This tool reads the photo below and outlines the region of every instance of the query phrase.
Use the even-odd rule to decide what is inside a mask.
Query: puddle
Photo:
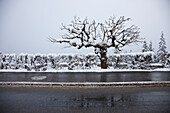
[[[30,78],[33,80],[38,80],[36,81],[40,80],[43,80],[47,78],[47,76],[35,76]]]

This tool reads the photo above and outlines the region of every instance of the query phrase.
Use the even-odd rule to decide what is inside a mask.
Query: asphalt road
[[[18,82],[23,81],[28,82],[32,82],[36,81],[41,82],[129,82],[134,81],[132,82],[139,81],[170,81],[170,72],[107,72],[103,73],[99,72],[73,72],[75,73],[67,72],[63,73],[59,72],[60,73],[39,72],[34,73],[28,72],[24,72],[18,73],[20,72],[15,73],[11,72],[0,72],[0,82]]]
[[[47,88],[15,87],[0,87],[0,113],[170,113],[170,87],[149,87],[141,88],[129,87],[123,88],[125,87],[115,88],[111,87],[93,88],[95,87],[87,88],[79,88],[81,87],[73,88],[64,88],[60,87],[56,88]]]

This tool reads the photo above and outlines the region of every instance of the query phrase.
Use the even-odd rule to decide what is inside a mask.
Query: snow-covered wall
[[[16,70],[21,69],[25,69],[29,71],[33,71],[31,70],[37,71],[56,70],[64,69],[69,70],[73,70],[80,69],[84,70],[85,69],[100,69],[100,59],[94,54],[81,55],[73,54],[75,55],[65,54],[23,54],[23,53],[18,55],[14,54],[4,54],[0,53],[0,70],[8,69],[12,69]],[[152,52],[148,52],[144,53],[133,53],[119,54],[115,54],[111,56],[108,56],[107,63],[108,61],[108,68],[113,68],[126,69],[130,68],[135,69],[145,69],[149,67],[151,63],[154,63],[155,59],[155,54]]]

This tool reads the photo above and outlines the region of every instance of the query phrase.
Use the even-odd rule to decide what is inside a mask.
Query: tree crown
[[[123,16],[120,17],[120,18],[116,20],[115,17],[111,17],[106,21],[103,23],[98,23],[94,20],[91,22],[89,22],[87,18],[81,21],[79,17],[75,17],[72,22],[68,25],[62,25],[62,30],[66,31],[67,32],[63,35],[62,36],[62,40],[57,40],[53,38],[50,38],[50,41],[56,43],[68,43],[70,47],[71,46],[78,48],[76,49],[80,49],[83,47],[87,48],[88,47],[93,47],[97,49],[106,49],[112,47],[113,47],[119,50],[126,45],[128,45],[132,43],[140,42],[141,41],[139,37],[139,28],[133,25],[132,25],[129,27],[125,27],[125,22],[130,20],[130,18],[126,18]]]

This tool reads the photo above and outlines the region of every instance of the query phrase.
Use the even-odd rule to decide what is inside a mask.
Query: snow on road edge
[[[129,87],[146,86],[170,86],[170,81],[148,81],[146,82],[69,82],[71,83],[65,82],[0,82],[0,87],[2,86],[7,87],[5,86],[14,87],[21,87],[19,86],[24,87]]]
[[[10,70],[12,69],[4,70],[0,70],[0,72],[165,72],[163,71],[167,72],[165,71],[170,71],[170,68],[158,68],[160,69],[148,70],[134,69],[100,69],[92,70],[94,69],[90,70],[55,70],[41,71],[34,71],[20,70]]]

